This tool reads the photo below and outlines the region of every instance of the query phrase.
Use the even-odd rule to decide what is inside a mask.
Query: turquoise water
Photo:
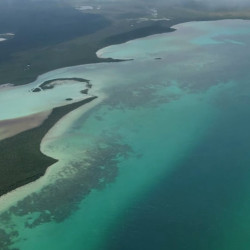
[[[233,21],[226,20],[213,22],[196,22],[177,25],[175,32],[153,36],[106,48],[99,52],[102,57],[125,58],[133,58],[133,61],[90,65],[74,67],[49,73],[61,76],[77,76],[81,74],[92,81],[93,85],[101,82],[107,98],[100,104],[78,118],[62,135],[51,140],[44,146],[47,153],[63,155],[63,159],[58,163],[59,171],[56,179],[52,179],[46,186],[24,198],[1,215],[1,227],[2,249],[15,248],[23,250],[44,249],[74,249],[78,250],[115,249],[171,249],[249,249],[249,220],[250,158],[249,153],[250,145],[249,134],[250,116],[249,55],[250,22],[237,20]]]

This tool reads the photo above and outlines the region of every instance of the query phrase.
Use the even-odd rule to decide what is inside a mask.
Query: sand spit
[[[34,88],[32,88],[32,84],[28,84],[26,85],[13,87],[8,85],[0,89],[0,120],[7,120],[30,116],[38,113],[50,110],[54,108],[66,105],[70,103],[75,103],[90,97],[90,95],[82,91],[88,89],[88,82],[80,82],[76,80],[71,79],[62,81],[56,81],[58,79],[55,79],[55,83],[54,82],[50,84],[52,86],[45,86],[41,89],[42,84],[40,84]]]
[[[67,162],[67,156],[61,152],[49,149],[49,144],[66,132],[70,126],[86,112],[92,109],[104,101],[107,97],[105,94],[108,90],[110,88],[119,81],[116,74],[110,74],[113,70],[113,63],[102,63],[98,65],[98,74],[96,73],[96,64],[83,65],[59,69],[54,71],[49,72],[43,75],[39,76],[37,80],[31,84],[33,88],[40,87],[42,82],[60,77],[83,77],[90,80],[93,85],[91,88],[91,94],[99,97],[94,100],[69,113],[58,121],[46,134],[43,138],[40,147],[41,152],[46,155],[59,160],[58,162],[50,166],[42,177],[35,181],[10,192],[0,197],[0,211],[4,211],[17,202],[32,193],[37,192],[47,185],[49,184],[53,184],[56,178],[61,178],[56,175],[63,165],[64,161]],[[16,96],[20,96],[20,93],[23,93],[30,98],[28,105],[31,99],[36,104],[35,111],[37,112],[39,107],[41,109],[48,106],[48,100],[52,106],[60,106],[65,103],[65,98],[74,98],[75,101],[79,98],[84,99],[81,92],[84,83],[74,83],[69,86],[66,84],[56,84],[56,88],[45,90],[41,90],[37,92],[32,92],[31,88],[26,86],[15,88],[16,92],[12,91]],[[111,49],[111,53],[116,46],[114,45],[113,47],[109,46],[96,52],[98,57],[105,57],[107,54],[107,50]],[[129,62],[127,62],[117,64],[117,70],[123,72],[124,66]],[[37,100],[39,95],[43,99],[43,103]],[[0,91],[0,97],[4,98],[10,95],[1,95]],[[22,110],[27,107],[25,102]],[[16,109],[14,113],[15,116],[17,114]],[[16,98],[12,101],[15,102]]]
[[[49,116],[54,108],[76,103],[86,100],[83,108],[79,113],[80,116],[85,110],[86,105],[86,111],[96,105],[92,103],[88,108],[88,100],[95,98],[92,93],[88,93],[92,86],[92,85],[88,80],[75,78],[66,79],[66,78],[51,79],[46,78],[47,82],[44,82],[37,85],[36,82],[29,84],[15,87],[8,84],[1,88],[0,91],[0,140],[19,134],[21,132],[37,127],[45,121]],[[44,176],[39,179],[24,186],[18,188],[0,197],[0,206],[2,211],[12,205],[16,202],[46,185],[50,181],[46,181],[48,177],[46,173]],[[70,125],[74,119],[70,116]],[[96,104],[103,100],[99,98]],[[44,87],[37,90],[35,89],[41,86]],[[67,113],[65,118],[67,121]],[[58,124],[56,128],[60,127]]]
[[[102,102],[106,99],[106,95],[104,93],[103,95],[94,100],[89,103],[82,106],[74,110],[65,116],[56,123],[48,132],[44,137],[41,143],[41,152],[48,156],[59,160],[60,158],[52,153],[48,150],[46,148],[47,144],[51,141],[52,141],[61,136],[74,124],[74,122],[87,112]]]
[[[80,11],[92,10],[95,8],[92,6],[80,6],[75,8]]]
[[[44,120],[48,118],[49,115],[51,114],[52,110],[48,110],[48,111],[41,112],[33,115],[28,116],[15,119],[6,120],[0,121],[0,140],[2,140],[11,137],[20,133],[36,127],[42,124]]]
[[[65,164],[60,164],[65,160],[65,155],[58,155],[57,152],[53,152],[46,148],[46,145],[57,137],[61,135],[79,118],[84,114],[105,100],[106,97],[104,93],[100,98],[97,98],[90,102],[72,111],[65,116],[56,123],[48,132],[44,137],[41,143],[41,152],[48,156],[52,157],[59,160],[58,162],[48,167],[44,175],[40,178],[32,182],[18,188],[0,197],[0,213],[5,211],[12,206],[29,195],[33,193],[38,192],[44,187],[52,183],[59,178],[61,178],[57,175],[59,171],[62,171],[61,166]]]

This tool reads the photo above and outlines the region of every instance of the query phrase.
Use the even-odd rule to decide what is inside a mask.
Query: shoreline
[[[10,138],[5,139],[0,142],[0,148],[2,155],[0,161],[2,169],[2,174],[0,177],[0,196],[9,193],[9,192],[36,180],[42,176],[43,176],[47,168],[58,161],[50,157],[44,155],[40,150],[40,145],[42,140],[44,136],[55,124],[59,120],[63,117],[68,113],[85,104],[97,98],[98,97],[90,97],[81,101],[61,107],[53,109],[51,115],[45,121],[42,125],[19,134]],[[25,171],[20,171],[20,163],[25,167]],[[36,169],[32,168],[36,164]],[[15,176],[13,176],[12,172],[15,172]]]
[[[19,118],[14,119],[0,120],[0,141],[4,140],[5,139],[10,138],[19,134],[26,131],[39,126],[48,118],[52,111],[53,110],[49,110],[45,111],[36,113],[38,114],[33,114],[29,115]]]
[[[64,133],[64,130],[57,130],[65,120],[69,119],[68,115],[72,115],[73,119],[77,119],[78,117],[91,109],[100,103],[106,98],[101,96],[97,100],[97,104],[91,104],[92,102],[89,103],[90,107],[83,105],[90,101],[85,100],[58,108],[53,109],[53,113],[49,116],[48,120],[53,120],[49,128],[45,125],[46,121],[39,127],[43,132],[42,136],[40,133],[39,141],[40,139],[39,146],[36,150],[39,151],[39,157],[44,158],[44,157],[51,160],[51,164],[50,164],[41,172],[37,171],[37,174],[32,176],[29,178],[25,179],[22,183],[18,182],[11,186],[9,190],[4,190],[4,192],[0,188],[0,203],[8,204],[8,197],[10,197],[10,203],[12,203],[11,197],[19,200],[28,194],[24,192],[26,190],[30,193],[28,186],[32,185],[32,184],[38,188],[45,183],[42,181],[47,179],[47,174],[49,174],[55,170],[51,167],[58,161],[54,158],[44,154],[44,143],[56,134]],[[61,116],[57,119],[54,114],[55,110],[61,112]],[[30,131],[35,131],[32,129],[22,133],[22,135],[26,133],[26,138],[29,138]],[[22,197],[18,196],[18,199],[16,195],[19,191],[25,195]],[[18,135],[11,138],[14,144],[16,144],[16,139]],[[82,108],[88,108],[80,113],[76,112]],[[176,28],[176,26],[186,23],[186,22],[176,24],[172,27]],[[13,204],[9,204],[10,205],[5,205],[5,209],[10,206]],[[97,97],[91,97],[91,101]],[[98,56],[99,49],[96,53],[97,57]],[[74,121],[70,120],[71,121],[69,125]],[[0,143],[0,150],[1,148],[1,141]],[[160,34],[158,33],[153,35]],[[105,47],[101,49],[100,50],[104,49]],[[139,38],[135,38],[134,40]]]
[[[80,116],[100,103],[106,98],[105,94],[98,89],[94,95],[98,95],[97,103],[90,105],[86,110],[86,105],[82,104],[76,106],[78,107],[73,107],[75,103],[71,104],[61,107],[53,109],[53,110],[48,119],[44,121],[42,125],[36,128],[21,133],[21,135],[25,135],[27,132],[27,138],[29,137],[28,133],[33,130],[46,127],[47,120],[54,119],[54,114],[56,109],[62,109],[64,114],[55,122],[44,133],[42,138],[40,134],[40,142],[38,150],[41,154],[41,158],[45,157],[52,160],[50,164],[45,167],[41,173],[38,172],[36,176],[32,179],[26,179],[21,183],[16,183],[9,188],[4,190],[0,187],[0,202],[1,204],[3,199],[3,203],[8,204],[8,197],[14,197],[14,199],[17,199],[17,193],[19,189],[22,194],[23,192],[23,197],[28,194],[24,191],[29,190],[24,187],[32,185],[32,184],[38,188],[43,186],[43,180],[46,180],[48,174],[52,173],[54,171],[53,167],[58,160],[55,156],[51,156],[44,152],[44,146],[46,142],[55,136],[59,136],[60,132],[62,134],[67,128],[67,126],[62,129],[57,128],[63,123],[68,120],[69,122],[68,127],[73,121],[69,121],[68,115],[70,115],[72,119],[76,119]],[[105,46],[105,47],[98,49],[95,53],[96,58],[98,58],[99,63],[103,61],[109,62],[122,61],[111,58],[102,58],[98,53],[98,52],[109,46]],[[16,140],[19,140],[18,135],[12,137],[7,139],[9,139],[16,143]],[[66,111],[68,106],[72,107],[71,111]],[[174,30],[168,29],[165,33],[171,32]],[[76,112],[79,110],[81,110],[81,107],[85,111],[81,112]],[[136,37],[132,40],[143,38],[144,37]],[[40,74],[34,82],[36,82],[41,76]],[[4,140],[0,142],[0,151],[1,149],[1,145]],[[14,200],[10,198],[10,202],[11,204]],[[6,210],[8,205],[4,205],[5,208]],[[157,33],[157,31],[155,35],[163,33]],[[18,197],[19,201],[22,197]],[[86,98],[82,101],[85,102]],[[129,42],[130,40],[126,41],[124,42]],[[37,162],[41,160],[37,159]],[[49,72],[48,70],[45,74]],[[108,45],[112,46],[113,44]],[[153,34],[149,34],[149,36]],[[10,204],[8,206],[12,206]],[[19,86],[15,85],[13,86]],[[8,146],[5,147],[8,148]],[[34,188],[31,189],[34,190]]]
[[[40,148],[41,154],[45,155],[45,156],[50,158],[55,159],[56,162],[48,166],[45,171],[44,174],[37,179],[27,183],[8,192],[0,196],[0,213],[5,212],[9,208],[14,205],[20,200],[26,197],[30,194],[36,192],[40,190],[48,184],[47,181],[50,180],[50,177],[55,175],[57,171],[56,165],[61,159],[56,159],[57,157],[47,154],[44,148],[49,141],[55,137],[59,136],[67,130],[66,124],[69,126],[76,120],[81,116],[99,104],[107,98],[104,94],[102,97],[94,99],[88,103],[82,104],[78,107],[70,111],[55,123],[48,131],[42,139],[40,144]],[[68,118],[72,118],[69,121]],[[59,126],[61,128],[58,130]]]

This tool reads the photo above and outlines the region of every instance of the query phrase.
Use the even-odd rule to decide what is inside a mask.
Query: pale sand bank
[[[45,173],[42,177],[35,181],[18,188],[0,197],[0,212],[4,212],[10,207],[16,204],[20,200],[24,198],[33,193],[38,192],[44,187],[54,182],[58,179],[63,177],[62,174],[64,171],[61,166],[65,166],[68,164],[63,164],[63,162],[67,162],[67,154],[59,153],[61,152],[51,150],[51,148],[46,148],[47,144],[65,133],[66,130],[78,119],[84,114],[105,100],[106,97],[104,93],[103,95],[96,99],[72,111],[56,123],[53,127],[44,137],[41,143],[41,152],[48,156],[52,157],[60,161],[48,167]]]
[[[47,133],[42,140],[40,148],[42,153],[53,158],[59,159],[59,158],[48,150],[46,148],[47,144],[51,141],[52,141],[61,136],[73,125],[76,120],[80,118],[83,114],[87,112],[102,102],[106,99],[106,95],[104,93],[103,95],[84,105],[71,112],[58,121]]]
[[[5,87],[0,89],[0,120],[7,120],[19,118],[28,116],[53,109],[53,108],[63,106],[71,103],[75,103],[82,100],[89,98],[89,94],[83,94],[81,91],[87,87],[82,83],[74,81],[65,81],[56,85],[51,89],[41,90],[41,88],[39,92],[33,92],[32,84],[28,84],[23,86],[17,86],[15,87],[11,86]]]
[[[51,114],[52,110],[48,110],[48,111],[41,112],[36,114],[19,118],[15,119],[5,120],[0,121],[0,140],[2,140],[11,137],[20,133],[39,126],[40,125],[47,119],[50,114]]]
[[[18,90],[15,97],[20,96],[20,92],[34,96],[39,95],[45,95],[46,97],[50,94],[49,98],[44,98],[46,100],[51,101],[55,95],[58,95],[58,92],[54,93],[53,89],[44,94],[47,91],[41,91],[37,93],[28,93],[23,90],[26,88],[35,87],[39,86],[39,83],[52,79],[60,77],[82,77],[91,80],[93,86],[91,89],[91,94],[98,96],[98,98],[72,112],[64,117],[58,122],[53,127],[45,136],[42,141],[40,146],[42,153],[60,160],[57,163],[49,167],[46,172],[45,175],[36,181],[15,190],[7,194],[0,198],[0,204],[1,210],[7,209],[10,206],[33,192],[36,192],[45,186],[52,183],[56,178],[60,178],[56,174],[61,170],[60,167],[68,164],[63,164],[64,161],[67,162],[67,156],[61,152],[50,148],[49,147],[50,142],[63,135],[74,122],[86,112],[102,102],[106,97],[104,93],[110,88],[119,83],[121,78],[119,73],[126,75],[126,69],[124,72],[124,66],[131,62],[116,63],[118,64],[110,63],[105,63],[84,65],[60,69],[52,71],[38,77],[38,79],[29,86],[22,86],[23,89]],[[112,47],[107,47],[96,52],[99,57],[102,57],[102,51],[106,56],[107,49],[113,53],[113,47],[117,48],[115,45]],[[60,92],[64,98],[69,96],[68,94],[73,88],[62,88],[64,89]],[[34,97],[34,103],[38,102]],[[0,101],[1,99],[1,90],[0,92]],[[115,73],[114,66],[117,71]],[[17,115],[15,111],[13,115]],[[3,95],[4,98],[7,95]],[[130,43],[128,42],[124,44]]]

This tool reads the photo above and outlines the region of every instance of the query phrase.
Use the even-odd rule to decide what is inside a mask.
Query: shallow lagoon
[[[195,22],[177,25],[174,33],[156,35],[122,44],[108,47],[97,52],[98,56],[135,60],[125,62],[96,64],[73,67],[53,71],[39,77],[38,82],[61,77],[80,77],[91,80],[94,92],[99,96],[100,103],[86,105],[61,121],[47,135],[42,142],[41,151],[60,160],[48,170],[47,175],[36,183],[20,189],[4,198],[13,202],[13,206],[1,215],[2,237],[8,245],[12,239],[16,248],[27,250],[32,249],[133,249],[234,249],[249,249],[248,237],[249,185],[249,157],[247,153],[250,147],[248,138],[249,116],[249,51],[250,22],[238,20],[232,21],[227,20],[214,22]],[[31,191],[35,192],[21,199]],[[18,197],[20,201],[14,205]]]

